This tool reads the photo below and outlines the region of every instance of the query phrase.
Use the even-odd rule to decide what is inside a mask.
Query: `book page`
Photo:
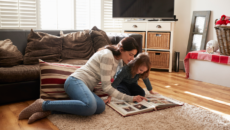
[[[170,107],[181,105],[183,105],[183,103],[179,101],[165,97],[159,94],[146,94],[146,96],[145,97],[149,100],[147,101],[144,100],[138,103],[139,102],[126,102],[123,100],[119,100],[115,98],[112,98],[110,103],[107,104],[114,109],[116,111],[122,115],[125,116],[141,113],[151,111],[163,109]],[[105,97],[104,99],[106,99]]]
[[[151,105],[153,105],[157,108],[163,108],[172,106],[181,105],[184,103],[180,103],[176,101],[171,99],[158,94],[154,94],[156,95],[147,95],[146,98],[148,99],[148,103]]]
[[[112,102],[107,105],[109,105],[114,108],[114,109],[120,113],[124,116],[135,114],[148,111],[153,110],[155,107],[147,102],[148,101],[142,100],[144,101],[137,103],[139,102],[126,102],[121,100],[119,101],[114,101],[116,102],[112,101]]]

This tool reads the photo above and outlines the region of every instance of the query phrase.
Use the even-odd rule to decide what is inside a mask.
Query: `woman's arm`
[[[100,71],[102,87],[103,91],[104,91],[109,95],[118,99],[124,100],[127,101],[133,101],[133,96],[130,96],[122,93],[115,89],[111,86],[111,79],[113,68],[113,57],[108,56],[104,55],[105,56],[101,57],[100,62]]]

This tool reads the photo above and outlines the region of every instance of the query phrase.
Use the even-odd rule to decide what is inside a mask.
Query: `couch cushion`
[[[39,80],[40,74],[39,65],[37,64],[35,65],[21,65],[10,67],[0,67],[0,83],[10,83],[21,82],[28,81]]]
[[[65,93],[64,88],[64,84],[66,79],[77,69],[81,67],[81,65],[74,65],[58,63],[50,63],[39,60],[39,62],[41,73],[41,80],[40,97],[44,99],[45,100],[57,100],[62,99],[60,100],[69,99],[68,95]],[[99,95],[100,96],[107,96],[107,94],[103,92],[101,88],[101,84],[97,84],[99,85],[95,86],[95,93]]]
[[[14,46],[10,39],[5,39],[7,40],[0,41],[0,67],[10,67],[15,66],[21,64],[23,60],[23,56],[22,54],[15,45]]]
[[[60,59],[61,55],[63,39],[57,36],[56,36],[41,32],[34,32],[32,29],[28,37],[28,41],[24,57],[24,64],[36,64],[38,63],[38,59],[41,59],[47,61],[57,61]]]
[[[58,63],[62,63],[76,65],[85,65],[88,60],[72,59],[63,59]]]
[[[108,36],[110,40],[111,38],[112,44],[116,44],[120,42],[123,38],[128,37],[133,37],[137,42],[139,46],[139,52],[142,52],[142,44],[145,44],[143,43],[142,42],[142,37],[143,39],[142,35],[138,34],[134,34],[122,33],[106,33]]]
[[[93,41],[93,45],[95,52],[100,48],[110,44],[110,43],[112,43],[107,41],[108,37],[107,36],[105,37],[101,32],[101,31],[96,30],[92,30],[90,34],[92,41]]]
[[[60,31],[60,35],[63,37],[64,43],[63,41],[63,46],[61,56],[62,59],[89,59],[94,53],[95,52],[93,47],[93,43],[89,34],[90,32],[90,30],[83,30],[85,31],[74,32],[66,34],[62,34]]]
[[[106,40],[107,42],[107,44],[112,44],[112,43],[108,37],[106,33],[107,32],[103,32],[105,31],[98,29],[95,25],[91,30],[97,31],[101,33]]]

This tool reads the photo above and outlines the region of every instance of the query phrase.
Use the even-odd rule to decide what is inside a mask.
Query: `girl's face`
[[[144,65],[140,65],[142,66],[139,66],[136,74],[142,74],[148,70],[148,68]]]
[[[134,49],[130,51],[123,51],[123,48],[121,51],[121,57],[125,64],[127,64],[132,60],[133,60],[135,55],[137,54],[137,50],[135,49]]]

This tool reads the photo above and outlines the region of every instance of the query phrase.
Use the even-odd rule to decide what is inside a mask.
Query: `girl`
[[[53,113],[66,113],[85,116],[89,116],[94,114],[98,114],[102,113],[105,109],[105,103],[103,103],[108,101],[106,100],[104,101],[92,92],[94,87],[101,81],[102,85],[102,89],[109,95],[123,100],[130,101],[142,101],[143,99],[148,100],[141,96],[132,96],[124,94],[118,91],[111,86],[111,78],[115,75],[117,68],[121,62],[127,63],[132,60],[133,60],[138,51],[138,45],[134,38],[126,37],[119,42],[116,46],[110,45],[106,46],[105,49],[97,52],[91,57],[85,65],[78,69],[66,79],[64,86],[65,91],[72,100],[45,101],[41,99],[36,100],[36,101],[22,111],[19,115],[19,119],[25,119],[29,118],[28,123],[31,123],[37,120],[45,117]]]
[[[139,78],[142,78],[147,88],[151,94],[156,94],[156,93],[152,91],[152,87],[150,82],[148,78],[150,69],[151,69],[151,63],[149,58],[148,55],[144,54],[145,53],[140,53],[135,59],[131,61],[125,66],[120,70],[116,74],[114,82],[113,81],[112,86],[122,93],[132,96],[140,95],[144,97],[145,96],[145,92],[137,83]],[[108,97],[109,103],[112,97]]]

